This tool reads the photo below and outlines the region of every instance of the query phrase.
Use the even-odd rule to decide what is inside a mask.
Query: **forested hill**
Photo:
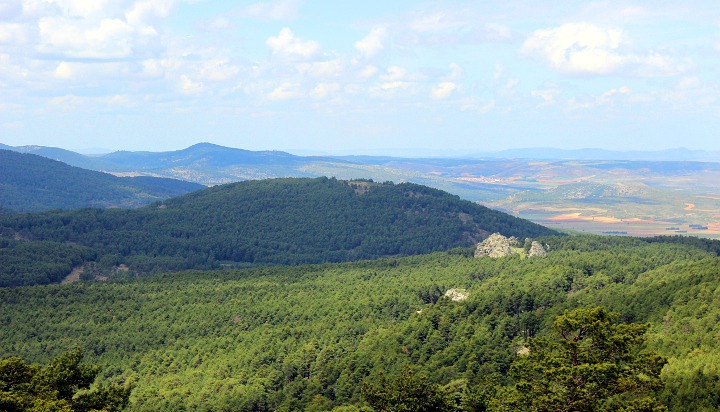
[[[137,207],[170,197],[182,195],[205,187],[198,184],[172,179],[149,177],[122,178],[99,172],[82,169],[43,157],[31,154],[24,154],[6,150],[0,150],[0,207],[4,210],[20,212],[35,212],[53,209],[74,209],[86,207]]]
[[[119,282],[91,282],[0,290],[0,357],[17,356],[42,364],[70,348],[82,348],[90,362],[103,366],[97,388],[123,383],[136,383],[127,411],[370,411],[374,410],[437,411],[659,411],[663,408],[622,408],[616,403],[634,401],[645,393],[666,404],[671,412],[719,411],[720,404],[720,258],[685,238],[658,239],[654,242],[624,237],[565,236],[540,239],[552,247],[545,258],[476,258],[457,252],[349,263],[204,272],[192,271]],[[383,375],[394,380],[407,367],[453,395],[454,408],[367,408],[362,396],[363,383],[377,385]],[[620,314],[621,322],[649,323],[644,345],[628,352],[622,349],[632,339],[599,322],[558,341],[553,321],[565,311],[598,306]],[[566,344],[555,351],[530,351],[546,357],[530,367],[520,350],[535,345],[533,337]],[[642,364],[626,362],[641,356],[660,368],[668,360],[661,377],[665,387],[654,385]],[[619,394],[592,408],[582,400],[616,394],[605,389],[615,382],[634,394]],[[388,388],[389,394],[415,390],[409,383]],[[465,301],[443,296],[452,289],[465,292]],[[395,399],[418,402],[429,397],[414,395]],[[516,402],[515,407],[494,408],[496,401]],[[604,344],[586,340],[600,331]],[[632,380],[625,372],[639,373],[641,380]]]
[[[5,237],[73,244],[92,248],[101,266],[109,267],[123,263],[140,273],[191,268],[214,268],[252,264],[293,264],[346,261],[400,255],[412,255],[472,245],[494,232],[521,238],[555,234],[550,229],[461,199],[442,191],[414,184],[380,184],[367,181],[342,181],[326,178],[307,179],[294,178],[242,182],[209,188],[135,210],[88,209],[72,211],[54,211],[37,214],[6,216],[0,218],[0,229]]]

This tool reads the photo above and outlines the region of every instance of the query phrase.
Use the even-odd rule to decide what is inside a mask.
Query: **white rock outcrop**
[[[531,247],[530,248],[528,252],[528,257],[545,257],[547,253],[547,251],[543,245],[536,241],[532,241]]]
[[[464,289],[460,289],[452,288],[454,289],[450,289],[445,292],[444,296],[449,298],[453,301],[462,301],[466,300],[469,296],[469,293]]]
[[[511,240],[498,233],[494,233],[482,242],[478,244],[474,256],[477,257],[482,257],[486,256],[496,258],[507,256],[513,253],[511,242]]]

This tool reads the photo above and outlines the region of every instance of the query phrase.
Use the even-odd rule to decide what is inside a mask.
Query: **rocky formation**
[[[496,258],[507,256],[513,253],[513,247],[517,247],[517,239],[513,237],[508,238],[498,233],[494,233],[478,245],[474,255],[476,257],[481,257],[486,256]]]
[[[546,248],[538,242],[526,238],[524,248],[518,239],[514,237],[507,238],[499,233],[494,233],[482,242],[478,244],[474,256],[477,257],[485,257],[498,258],[507,256],[515,253],[523,256],[532,257],[544,257],[547,253]],[[525,249],[529,249],[526,255]]]
[[[540,243],[536,241],[532,241],[532,243],[528,252],[528,257],[545,257],[547,253],[547,250]]]
[[[453,288],[445,292],[444,296],[449,298],[453,301],[462,301],[466,300],[469,296],[469,293],[464,289],[457,289]]]

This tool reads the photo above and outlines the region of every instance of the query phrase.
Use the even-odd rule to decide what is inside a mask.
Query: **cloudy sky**
[[[33,144],[78,149],[176,150],[203,141],[252,150],[268,149],[311,152],[379,153],[413,149],[475,153],[521,147],[636,149],[686,148],[720,150],[720,9],[716,0],[616,0],[550,2],[546,0],[428,1],[397,0],[340,2],[303,0],[247,1],[191,0],[0,0],[0,142],[14,146]]]

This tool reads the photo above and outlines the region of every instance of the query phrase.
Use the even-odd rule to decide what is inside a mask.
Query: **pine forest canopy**
[[[165,274],[140,279],[0,289],[0,354],[43,365],[73,346],[83,350],[88,362],[100,366],[97,384],[103,387],[133,382],[127,411],[227,410],[238,411],[370,411],[368,402],[379,406],[395,393],[422,393],[432,395],[434,407],[444,407],[447,394],[458,410],[557,410],[571,401],[580,410],[622,410],[656,410],[659,402],[673,411],[716,411],[720,406],[720,323],[720,267],[716,240],[699,243],[687,238],[646,239],[590,236],[539,238],[551,248],[543,258],[524,258],[516,254],[500,258],[473,258],[470,248],[419,256],[333,264]],[[469,297],[458,302],[444,296],[449,289],[464,289]],[[564,389],[574,375],[584,384],[573,392]],[[408,410],[408,398],[388,405]],[[665,365],[658,381],[658,366]]]
[[[1,285],[16,285],[37,283],[20,278],[31,276],[22,270],[25,262],[33,265],[33,278],[37,278],[38,263],[34,258],[45,246],[54,250],[44,255],[61,255],[66,274],[78,261],[95,261],[102,270],[124,264],[139,273],[186,269],[208,269],[241,265],[294,264],[349,261],[382,257],[420,254],[460,247],[470,247],[494,232],[522,238],[556,234],[550,229],[473,203],[439,190],[409,183],[397,184],[366,181],[343,181],[326,178],[289,178],[242,182],[209,188],[133,210],[105,209],[86,209],[0,216],[0,228],[4,245],[0,252],[13,257],[13,269],[6,268]]]

